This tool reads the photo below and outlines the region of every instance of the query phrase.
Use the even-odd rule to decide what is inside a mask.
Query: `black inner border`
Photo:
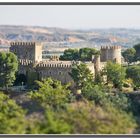
[[[65,134],[60,135],[62,134],[42,134],[44,135],[40,134],[41,135],[37,134],[24,134],[26,135],[20,134],[21,135],[17,134],[13,134],[15,135],[9,134],[0,134],[0,138],[140,138],[140,134],[133,134],[129,135],[125,134],[126,135],[121,134],[117,135],[118,134],[112,134],[114,135],[110,134],[111,135],[107,134],[108,135],[102,134],[73,134],[63,135]],[[140,6],[140,2],[0,2],[0,6],[5,5],[27,5],[25,6],[32,5],[40,5],[44,6],[51,5],[87,5],[91,6],[98,5],[128,5]]]

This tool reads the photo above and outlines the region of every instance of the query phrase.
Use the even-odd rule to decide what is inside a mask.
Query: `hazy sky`
[[[73,5],[69,6],[62,6],[58,5],[58,6],[53,5],[49,6],[45,5],[41,6],[28,6],[30,5],[22,6],[14,6],[10,5],[4,6],[0,5],[0,24],[3,25],[3,24],[10,25],[30,25],[52,27],[58,27],[74,29],[76,28],[78,29],[83,28],[81,29],[100,28],[123,27],[128,28],[140,28],[140,5],[130,6],[117,5],[115,6],[96,5],[80,6]]]

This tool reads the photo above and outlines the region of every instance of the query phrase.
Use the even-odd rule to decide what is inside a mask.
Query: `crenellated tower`
[[[110,60],[115,62],[121,64],[121,46],[101,46],[101,62],[105,62]]]
[[[20,59],[25,59],[30,60],[34,62],[38,62],[42,61],[42,45],[41,43],[31,42],[12,42],[11,41],[10,46],[11,44],[10,51],[16,54],[19,60]]]

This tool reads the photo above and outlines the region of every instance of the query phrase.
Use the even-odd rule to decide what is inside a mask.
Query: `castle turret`
[[[41,43],[31,42],[12,42],[11,41],[10,46],[11,44],[10,51],[16,54],[18,58],[19,59],[23,59],[32,60],[34,62],[38,62],[42,61],[42,47]]]
[[[117,63],[121,64],[121,46],[101,46],[101,62],[105,62],[111,60],[111,61],[115,61]]]

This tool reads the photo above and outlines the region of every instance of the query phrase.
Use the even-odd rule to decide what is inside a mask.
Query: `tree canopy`
[[[6,52],[0,52],[0,67],[1,65],[0,70],[0,85],[3,86],[8,87],[6,86],[12,85],[15,79],[15,74],[18,69],[18,62],[17,58],[13,53],[9,52],[8,53]]]
[[[97,50],[93,48],[80,48],[82,49],[77,50],[79,49],[69,49],[65,50],[63,55],[61,56],[60,57],[61,60],[68,60],[83,61],[91,61],[92,60],[92,56],[94,55],[98,55],[100,52]]]
[[[126,75],[127,77],[132,79],[134,84],[136,87],[140,87],[140,66],[130,66],[132,67],[128,67],[126,70]]]
[[[26,132],[26,125],[25,116],[25,112],[21,107],[16,104],[14,100],[11,99],[6,95],[1,92],[0,93],[0,134],[25,134]]]
[[[91,61],[92,60],[92,56],[95,55],[99,54],[99,51],[95,50],[97,49],[91,48],[81,48],[79,51],[79,58],[80,56],[79,60],[84,61]]]
[[[122,54],[126,62],[128,62],[128,64],[133,63],[131,62],[135,61],[135,57],[136,51],[134,48],[128,48],[130,49],[126,49]]]
[[[89,69],[86,65],[87,64],[82,63],[78,64],[79,63],[73,65],[73,66],[70,74],[76,84],[77,88],[81,88],[85,86],[85,84],[89,82],[93,82],[93,75]]]
[[[125,74],[126,76],[125,70],[120,64],[114,63],[110,61],[108,61],[104,69],[103,70],[103,75],[106,75],[107,77],[107,83],[111,83],[115,86],[113,87],[120,88],[121,88],[123,84],[123,80],[125,79]]]
[[[137,45],[133,45],[135,46],[133,47],[136,51],[135,58],[136,60],[140,60],[140,44],[135,44]]]
[[[78,49],[69,49],[65,50],[63,55],[60,56],[60,59],[63,60],[78,60],[79,58],[79,54]]]
[[[42,106],[46,106],[46,107],[48,106],[53,108],[57,108],[56,109],[64,105],[65,105],[65,103],[69,102],[69,98],[71,93],[70,94],[70,90],[68,90],[69,85],[62,85],[60,81],[54,80],[50,78],[47,79],[42,81],[36,81],[37,85],[38,83],[39,88],[40,89],[34,92],[30,92],[30,96],[33,100],[37,100]]]

